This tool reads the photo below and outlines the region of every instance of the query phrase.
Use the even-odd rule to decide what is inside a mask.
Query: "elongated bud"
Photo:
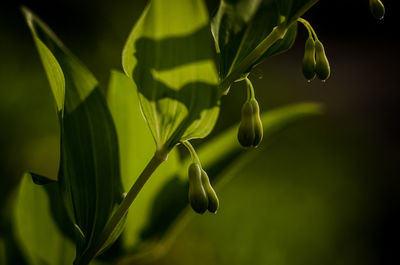
[[[307,40],[305,44],[305,51],[302,63],[302,71],[305,78],[309,81],[313,80],[314,79],[316,75],[315,70],[316,66],[315,55],[315,43],[312,37],[310,36]]]
[[[372,14],[375,18],[380,20],[384,18],[385,12],[385,8],[383,4],[380,0],[370,0],[369,3],[370,10]]]
[[[250,101],[246,101],[243,105],[242,110],[242,115],[240,125],[239,124],[238,137],[239,143],[244,147],[248,147],[252,146],[255,138],[254,126],[253,115],[253,109],[252,105]]]
[[[205,212],[207,210],[208,206],[208,200],[207,195],[203,187],[201,179],[201,169],[198,163],[192,163],[189,167],[188,173],[189,177],[189,201],[193,210],[198,213],[201,214]]]
[[[260,116],[260,110],[259,105],[256,99],[254,98],[250,100],[250,105],[251,103],[253,113],[252,117],[253,123],[254,139],[252,145],[255,147],[257,147],[260,143],[263,137],[263,127],[262,122]]]
[[[315,71],[317,76],[320,80],[324,81],[328,79],[330,75],[330,66],[328,60],[326,56],[324,47],[322,43],[318,40],[315,41],[316,61],[316,66]]]
[[[208,199],[208,210],[213,213],[216,213],[218,209],[219,205],[219,200],[215,191],[212,187],[207,174],[202,168],[201,171],[201,178],[203,187],[207,195]]]

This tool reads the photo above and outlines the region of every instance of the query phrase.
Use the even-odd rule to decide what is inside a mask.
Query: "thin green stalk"
[[[199,158],[198,157],[196,152],[193,147],[190,143],[189,141],[183,141],[182,144],[186,147],[190,154],[192,159],[192,162],[195,163],[199,164],[201,167],[201,163]]]
[[[110,219],[99,238],[91,247],[86,250],[82,256],[77,258],[74,263],[76,265],[87,265],[96,255],[99,252],[118,224],[127,212],[129,208],[149,178],[151,176],[161,163],[165,161],[167,157],[165,153],[161,152],[156,152],[153,157],[142,172],[129,191],[124,199]]]
[[[254,99],[255,97],[255,95],[254,88],[250,80],[246,77],[245,79],[247,88],[247,100]]]
[[[317,40],[318,40],[318,39],[317,35],[315,31],[311,25],[308,21],[302,18],[298,18],[297,20],[303,24],[306,28],[308,31],[310,35],[310,36],[314,36],[314,39]]]
[[[281,25],[276,26],[266,38],[248,55],[243,60],[221,83],[220,86],[221,91],[224,93],[226,92],[232,83],[239,79],[241,75],[247,71],[271,46],[277,41],[281,39],[285,36],[288,26],[284,23],[279,24]]]

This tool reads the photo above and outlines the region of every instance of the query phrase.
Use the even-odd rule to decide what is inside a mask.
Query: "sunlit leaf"
[[[169,229],[173,226],[175,222],[182,218],[182,214],[184,210],[188,205],[187,198],[187,170],[190,160],[186,160],[183,164],[178,172],[175,172],[175,178],[165,185],[154,200],[153,206],[152,217],[144,231],[147,239],[151,241],[162,238]],[[210,178],[213,183],[220,181],[225,171],[237,161],[241,157],[245,156],[248,152],[240,146],[237,140],[237,126],[233,126],[222,133],[215,138],[210,140],[198,150],[198,154],[202,163]],[[299,103],[269,111],[262,114],[261,118],[264,125],[264,141],[289,125],[300,119],[320,114],[322,110],[321,105],[314,103]],[[239,166],[245,166],[244,162]]]
[[[202,0],[173,0],[169,1],[159,0],[153,0],[144,12],[132,31],[125,45],[122,57],[124,72],[136,82],[143,112],[157,145],[157,150],[164,149],[170,150],[179,140],[205,137],[212,129],[217,118],[220,93],[217,87],[218,83],[218,76],[215,70],[213,44],[209,28],[207,11]]]
[[[151,158],[155,151],[152,137],[149,129],[140,110],[138,95],[136,86],[133,81],[123,74],[117,71],[112,71],[108,91],[108,104],[117,129],[120,152],[121,175],[125,191],[128,191],[134,182]],[[176,171],[179,166],[178,153],[174,149],[169,155],[168,160],[162,164],[148,181],[134,202],[128,214],[125,229],[122,235],[122,244],[124,249],[130,249],[141,241],[143,228],[147,225],[148,221],[152,214],[153,209],[152,205],[154,197],[158,194],[159,190],[171,180],[172,172]]]
[[[18,241],[25,255],[28,259],[30,264],[34,265],[38,264],[56,265],[60,264],[71,265],[75,256],[75,247],[72,241],[63,235],[56,224],[51,213],[51,208],[48,194],[43,186],[38,185],[33,182],[30,174],[25,174],[22,178],[14,206],[14,213],[13,226],[15,230]],[[49,190],[58,188],[56,183],[46,184]]]
[[[44,23],[25,7],[23,11],[37,46],[54,94],[60,120],[61,142],[61,154],[58,184],[69,217],[75,227],[78,255],[97,238],[102,231],[114,206],[122,200],[122,186],[120,178],[118,143],[115,128],[104,98],[94,77],[87,68],[74,57]],[[54,73],[53,67],[58,70]]]

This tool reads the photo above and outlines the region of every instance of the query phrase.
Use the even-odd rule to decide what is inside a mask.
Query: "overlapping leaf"
[[[132,31],[124,48],[123,55],[123,67],[126,74],[133,79],[137,86],[142,110],[155,140],[158,149],[169,149],[179,141],[188,139],[205,137],[214,126],[218,113],[219,98],[220,94],[217,87],[218,79],[213,60],[212,38],[209,29],[207,12],[202,0],[173,0],[169,1],[159,0],[153,0],[144,12]]]
[[[23,9],[24,13],[48,77],[55,99],[60,120],[61,142],[61,157],[58,181],[59,188],[69,217],[76,229],[78,248],[78,254],[84,251],[86,247],[90,245],[102,231],[114,207],[122,198],[122,187],[120,177],[118,143],[115,128],[104,98],[100,91],[97,81],[87,68],[78,61],[63,45],[49,28],[29,10]]]

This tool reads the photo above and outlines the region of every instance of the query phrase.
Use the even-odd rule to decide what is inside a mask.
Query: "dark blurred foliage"
[[[254,160],[220,191],[221,211],[215,216],[196,217],[178,238],[169,254],[159,264],[295,264],[397,264],[399,248],[398,237],[399,233],[400,159],[398,131],[399,95],[398,67],[400,42],[398,33],[396,1],[384,1],[387,13],[384,20],[376,21],[368,10],[368,1],[326,1],[322,0],[305,15],[314,27],[325,46],[332,70],[332,77],[324,84],[316,80],[309,84],[301,76],[301,61],[307,32],[301,27],[295,46],[286,54],[272,58],[254,70],[251,75],[261,107],[264,111],[285,104],[306,100],[321,101],[327,106],[325,116],[302,122],[273,139],[265,142],[259,151],[261,155]],[[63,41],[96,75],[105,89],[110,68],[121,69],[121,51],[130,30],[145,6],[146,1],[84,1],[80,0],[38,1],[9,1],[1,4],[0,11],[0,198],[1,205],[23,172],[28,170],[55,178],[58,164],[58,127],[50,90],[31,37],[19,9],[20,4],[26,5],[46,21]],[[223,99],[223,107],[220,120],[213,135],[240,119],[240,109],[245,93],[242,84],[234,84],[229,96]],[[209,0],[210,13],[215,7],[217,1]]]

